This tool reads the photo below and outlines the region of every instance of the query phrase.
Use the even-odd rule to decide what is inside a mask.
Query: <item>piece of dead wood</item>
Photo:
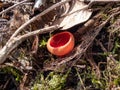
[[[36,35],[33,42],[32,46],[32,50],[31,53],[33,54],[37,54],[39,41],[39,37]]]
[[[28,77],[28,73],[24,73],[26,74],[24,75],[22,80],[20,84],[20,90],[30,90],[25,87],[25,83]]]
[[[98,35],[101,30],[107,23],[111,18],[119,14],[120,14],[120,10],[119,12],[113,14],[101,24],[97,27],[94,29],[87,32],[86,33],[83,37],[84,37],[84,38],[80,45],[75,48],[77,49],[73,52],[71,52],[71,54],[63,58],[58,58],[58,60],[55,60],[57,61],[53,63],[48,65],[48,67],[45,67],[45,70],[48,70],[46,69],[51,70],[58,70],[56,69],[60,68],[61,65],[63,65],[72,60],[75,59],[72,64],[71,67],[75,65],[76,63],[82,56],[86,51],[88,48],[92,43],[95,39],[97,35]]]
[[[10,82],[11,78],[9,78],[6,82],[3,88],[3,90],[7,89],[7,87]]]
[[[110,33],[109,36],[108,43],[108,47],[107,48],[108,52],[109,52],[113,49],[114,45],[115,34],[114,33]]]
[[[107,23],[111,18],[119,14],[120,14],[120,10],[119,12],[113,14],[105,21],[100,25],[93,30],[89,31],[85,34],[84,38],[85,38],[87,39],[83,39],[85,40],[77,47],[76,54],[73,58],[77,56],[80,58],[81,57],[84,52],[85,54],[85,52],[89,46],[90,44],[91,46],[91,44],[94,40],[97,35],[98,35],[101,30]]]
[[[0,51],[0,64],[2,64],[6,59],[12,50],[13,50],[26,39],[32,36],[40,34],[47,33],[51,31],[57,30],[59,27],[58,25],[54,26],[53,26],[45,28],[31,32],[28,33],[21,36],[18,36],[13,38],[9,40],[6,44]]]

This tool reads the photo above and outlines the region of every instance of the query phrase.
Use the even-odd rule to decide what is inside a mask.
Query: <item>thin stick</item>
[[[30,32],[21,36],[17,36],[22,39],[22,40],[30,37],[33,36],[37,35],[41,33],[44,34],[42,33],[47,33],[55,30],[59,28],[59,25],[54,25],[56,26],[52,26],[45,28],[41,29]],[[17,38],[17,37],[16,36],[16,38]]]
[[[80,83],[83,88],[83,90],[86,90],[86,88],[84,84],[80,74],[79,73],[77,68],[76,67],[77,74],[80,81]]]
[[[20,2],[16,4],[15,4],[12,6],[0,12],[0,16],[1,15],[6,12],[12,9],[17,6],[22,4],[27,1],[29,0],[25,0]]]

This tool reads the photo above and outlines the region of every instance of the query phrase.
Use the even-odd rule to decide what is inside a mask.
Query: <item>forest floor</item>
[[[116,0],[111,2],[107,0],[103,1],[88,1],[84,2],[80,0],[48,0],[44,1],[40,0],[23,0],[4,0],[0,2],[0,90],[120,90],[120,2]],[[57,56],[50,53],[47,48],[47,43],[49,38],[58,33],[65,32],[63,31],[67,31],[73,34],[75,41],[74,47],[72,51],[66,55],[62,56]]]

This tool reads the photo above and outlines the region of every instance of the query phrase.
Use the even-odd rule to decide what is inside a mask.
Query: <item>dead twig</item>
[[[28,77],[28,73],[24,73],[26,74],[24,75],[22,80],[20,84],[20,90],[25,90],[25,86],[24,86],[26,81]]]
[[[104,52],[104,53],[108,53],[108,51],[103,45],[100,41],[96,40],[98,44],[99,44],[101,48]],[[111,59],[113,62],[117,62],[116,61],[113,55],[110,53],[107,58]]]
[[[92,68],[92,69],[94,72],[97,78],[100,78],[101,77],[101,73],[99,68],[97,64],[95,62],[92,55],[87,53],[93,52],[92,51],[92,47],[91,49],[92,45],[91,45],[88,49],[86,54],[86,58],[87,60],[90,64]]]
[[[79,73],[76,67],[77,74],[81,84],[82,88],[81,89],[83,88],[83,90],[86,90],[86,88],[83,82],[82,78]]]
[[[95,39],[96,43],[98,43],[103,51],[104,51],[106,54],[107,50],[103,45],[101,41],[100,43],[100,40]]]
[[[9,78],[6,82],[3,88],[3,90],[5,90],[10,82],[11,78]]]

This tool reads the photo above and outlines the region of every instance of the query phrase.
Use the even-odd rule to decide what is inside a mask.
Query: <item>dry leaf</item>
[[[35,0],[35,3],[34,8],[40,8],[40,6],[45,5],[46,1],[47,0]]]
[[[21,26],[23,24],[29,20],[29,14],[23,14],[20,10],[16,8],[13,12],[14,12],[14,14],[11,20],[10,25],[11,30],[15,30]]]
[[[72,8],[70,5],[69,7],[70,3],[68,6],[68,2],[66,6],[67,6],[66,9],[67,11],[70,10],[67,14],[66,16],[62,17],[58,20],[54,23],[57,23],[61,26],[59,27],[63,27],[62,30],[65,30],[70,28],[76,25],[84,22],[88,20],[90,17],[92,13],[93,12],[88,9],[82,9],[87,6],[86,4],[77,0],[75,0],[74,4],[72,1]]]

